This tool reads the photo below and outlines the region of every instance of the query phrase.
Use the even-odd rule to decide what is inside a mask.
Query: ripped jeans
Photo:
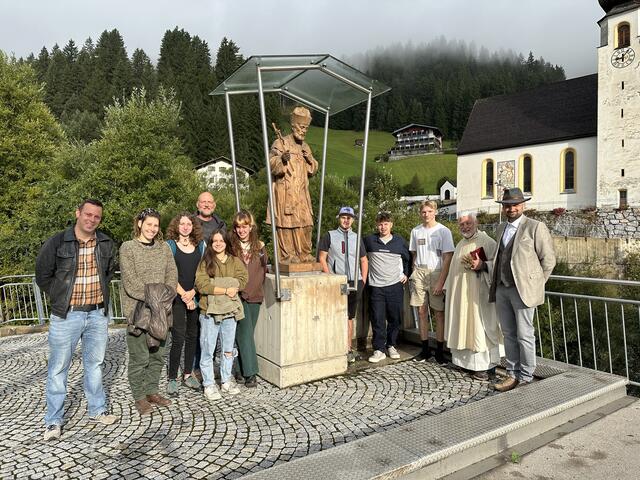
[[[221,338],[222,354],[220,368],[221,382],[226,383],[230,381],[234,357],[237,357],[237,352],[234,348],[235,335],[237,322],[234,317],[225,318],[221,323],[216,323],[212,317],[208,315],[200,315],[200,338],[201,352],[200,367],[202,374],[204,387],[215,385],[214,368],[213,358],[215,353],[216,343],[219,334]]]

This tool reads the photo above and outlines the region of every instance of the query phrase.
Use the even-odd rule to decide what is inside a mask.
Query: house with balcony
[[[219,156],[195,167],[196,171],[203,176],[209,188],[213,188],[233,183],[233,168],[231,160],[224,156]],[[249,177],[255,173],[252,169],[248,168],[236,163],[237,169],[238,182],[241,187],[245,185]]]
[[[395,160],[409,156],[429,154],[442,152],[442,140],[443,136],[441,130],[437,127],[413,123],[394,131],[392,134],[396,137],[396,144],[388,151],[389,160]]]

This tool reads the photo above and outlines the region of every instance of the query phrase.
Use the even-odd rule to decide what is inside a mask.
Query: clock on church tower
[[[640,207],[640,129],[636,126],[640,125],[640,59],[639,24],[640,0],[598,0],[605,13],[604,17],[598,22],[601,34],[598,52],[598,76],[597,189],[596,202],[598,208],[621,208],[627,205]]]

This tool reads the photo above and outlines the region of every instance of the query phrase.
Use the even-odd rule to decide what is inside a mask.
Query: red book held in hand
[[[486,253],[485,252],[483,247],[479,247],[479,248],[470,252],[471,257],[474,259],[479,259],[482,261],[487,261]]]

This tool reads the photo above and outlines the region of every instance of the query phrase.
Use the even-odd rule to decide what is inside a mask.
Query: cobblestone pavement
[[[95,480],[106,478],[172,478],[235,478],[381,431],[491,395],[488,383],[475,380],[460,372],[433,364],[402,361],[359,370],[337,377],[281,390],[261,380],[255,389],[242,389],[241,394],[215,402],[208,402],[201,393],[182,388],[178,399],[168,408],[156,408],[151,416],[142,417],[135,411],[126,378],[126,347],[123,330],[111,330],[104,368],[104,382],[112,412],[120,418],[112,427],[88,423],[82,384],[82,368],[78,349],[70,370],[62,438],[56,442],[43,442],[47,345],[46,333],[0,338],[0,478],[91,478]],[[166,387],[164,373],[160,388]]]

